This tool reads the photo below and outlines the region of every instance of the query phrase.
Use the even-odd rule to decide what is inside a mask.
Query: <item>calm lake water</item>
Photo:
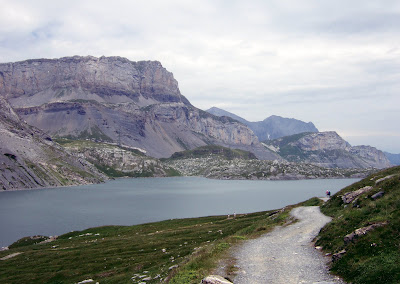
[[[0,247],[9,245],[21,237],[36,235],[57,235],[75,230],[79,230],[102,225],[131,225],[176,218],[181,218],[240,213],[247,213],[275,209],[303,201],[315,196],[323,197],[327,188],[334,194],[344,187],[359,180],[357,179],[341,179],[286,181],[248,181],[214,180],[197,177],[178,177],[174,178],[155,178],[119,179],[102,184],[60,188],[4,192],[0,192]]]

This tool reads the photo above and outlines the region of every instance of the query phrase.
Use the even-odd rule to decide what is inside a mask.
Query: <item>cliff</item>
[[[49,133],[52,137],[112,142],[142,149],[151,157],[169,157],[172,153],[210,144],[216,144],[229,147],[233,147],[254,152],[260,159],[277,159],[276,155],[262,147],[254,133],[246,126],[231,119],[217,117],[197,109],[180,93],[177,81],[159,62],[149,61],[133,62],[121,57],[83,57],[76,56],[57,59],[41,59],[12,63],[0,64],[0,94],[8,99],[21,117],[29,123]]]
[[[0,189],[4,190],[25,188],[48,187],[67,185],[72,185],[101,182],[108,178],[101,173],[92,165],[84,159],[72,156],[56,143],[54,143],[50,137],[34,127],[29,126],[18,117],[6,100],[0,97]]]
[[[390,167],[390,162],[382,152],[371,146],[355,146],[353,147],[335,132],[330,132],[308,133],[303,133],[280,138],[272,141],[265,141],[264,145],[284,158],[289,161],[311,163],[325,167],[354,168],[367,168],[372,167],[381,169],[382,168]]]

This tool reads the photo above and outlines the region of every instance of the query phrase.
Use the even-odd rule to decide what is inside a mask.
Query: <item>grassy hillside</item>
[[[75,283],[92,278],[96,282],[103,283],[139,283],[146,279],[146,283],[160,283],[161,279],[169,279],[171,283],[199,283],[202,278],[208,274],[221,254],[233,244],[250,237],[258,235],[269,230],[272,226],[283,223],[288,216],[289,208],[285,210],[273,211],[239,215],[235,217],[219,216],[165,221],[161,222],[127,227],[123,226],[112,226],[93,228],[78,232],[72,232],[61,236],[53,242],[39,244],[46,238],[24,238],[10,246],[10,250],[0,252],[0,258],[17,253],[18,255],[6,260],[0,260],[0,283]]]
[[[400,283],[400,167],[394,167],[389,169],[381,171],[345,188],[336,194],[325,204],[321,208],[322,212],[333,217],[333,221],[321,231],[317,245],[322,246],[326,252],[330,252],[334,254],[340,253],[333,257],[337,259],[332,264],[332,271],[344,277],[346,281],[354,283]],[[383,196],[376,196],[375,194],[384,191]]]

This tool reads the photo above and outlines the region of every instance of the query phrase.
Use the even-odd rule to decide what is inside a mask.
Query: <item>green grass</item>
[[[326,252],[335,253],[344,249],[348,252],[339,260],[332,264],[332,271],[344,277],[346,281],[354,283],[400,283],[400,179],[400,167],[394,167],[375,174],[343,189],[332,197],[328,202],[321,207],[322,212],[335,218],[321,231],[317,245],[323,246]],[[384,226],[376,229],[347,244],[344,243],[344,236],[351,233],[357,229],[379,222],[389,222]],[[348,192],[354,191],[365,186],[373,186],[372,190],[359,196],[358,200],[347,205],[343,204],[341,196]],[[370,197],[381,190],[385,191],[385,196],[375,200]],[[377,179],[395,174],[392,178],[375,185]]]
[[[141,274],[150,276],[154,279],[146,283],[159,283],[161,278],[170,280],[170,283],[198,283],[214,267],[217,260],[230,246],[247,238],[257,236],[271,229],[274,225],[284,223],[288,215],[288,209],[284,211],[272,211],[238,215],[236,219],[219,216],[173,220],[134,226],[110,226],[93,228],[78,232],[72,232],[61,236],[54,242],[43,244],[34,244],[23,239],[15,243],[14,247],[8,251],[0,252],[0,258],[12,253],[23,252],[18,256],[1,262],[0,277],[0,283],[74,283],[90,278],[101,283],[139,283]],[[178,264],[178,268],[169,268]]]

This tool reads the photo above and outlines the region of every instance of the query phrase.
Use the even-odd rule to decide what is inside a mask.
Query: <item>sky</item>
[[[335,131],[352,145],[370,145],[392,153],[400,153],[400,1],[384,0],[334,0],[275,0],[247,1],[224,0],[140,1],[132,0],[94,1],[0,0],[0,62],[10,62],[36,58],[56,58],[75,55],[110,56],[123,56],[133,61],[146,60],[158,60],[178,81],[181,92],[195,106],[204,110],[214,106],[230,111],[250,121],[260,121],[272,115],[276,115],[313,122],[320,131]]]

